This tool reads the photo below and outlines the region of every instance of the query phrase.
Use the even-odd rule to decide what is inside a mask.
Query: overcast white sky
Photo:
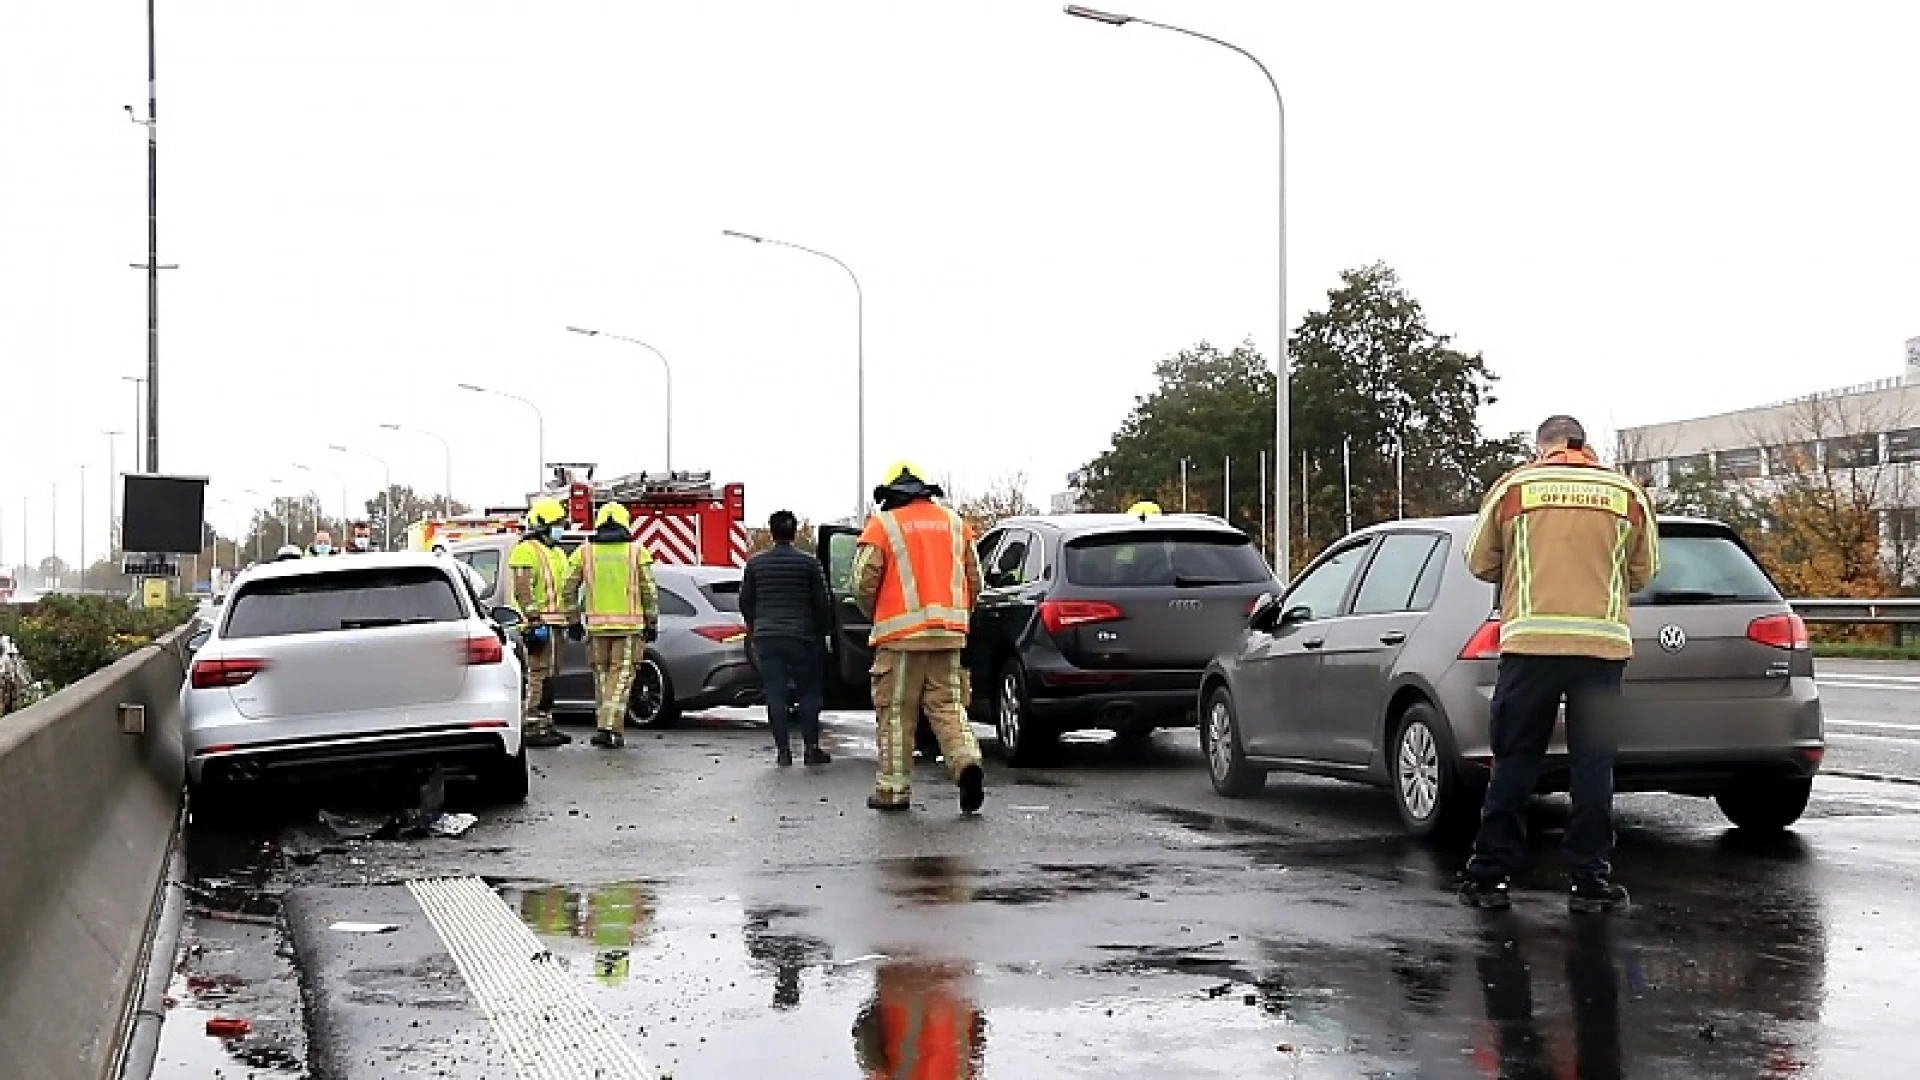
[[[325,450],[337,441],[387,457],[399,481],[438,487],[439,445],[375,426],[400,421],[451,439],[457,495],[480,504],[517,499],[533,476],[536,448],[528,409],[453,389],[465,380],[534,397],[547,414],[546,455],[622,472],[662,466],[662,377],[651,353],[562,331],[571,322],[634,335],[665,350],[676,370],[675,464],[748,484],[750,512],[843,516],[872,478],[854,473],[855,297],[838,268],[804,254],[722,239],[728,227],[830,250],[858,271],[866,291],[868,473],[901,456],[970,485],[1024,469],[1039,500],[1103,446],[1161,357],[1195,341],[1275,343],[1275,116],[1267,85],[1240,56],[1175,34],[1068,19],[1055,2],[409,3],[160,0],[161,257],[161,330],[163,471],[211,475],[214,520],[230,530],[270,477],[305,482],[294,461],[338,472],[361,500],[379,485],[378,465]],[[1498,430],[1571,409],[1599,427],[1693,415],[1900,372],[1902,339],[1920,332],[1920,85],[1914,57],[1920,14],[1885,0],[1800,7],[1740,3],[1468,4],[1129,0],[1125,10],[1226,37],[1263,57],[1288,98],[1289,322],[1321,302],[1340,269],[1385,259],[1446,331],[1504,375]],[[60,554],[78,557],[83,462],[91,553],[103,548],[108,429],[131,430],[145,337],[145,139],[121,106],[145,107],[145,20],[138,0],[0,4],[0,556],[31,555],[48,553],[51,485],[58,482]]]

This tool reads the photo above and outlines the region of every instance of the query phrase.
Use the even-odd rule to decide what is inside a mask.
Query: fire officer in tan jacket
[[[1575,912],[1605,912],[1627,904],[1627,890],[1611,882],[1613,764],[1612,709],[1618,704],[1624,669],[1633,652],[1628,597],[1646,586],[1659,570],[1658,528],[1653,507],[1644,492],[1626,475],[1601,465],[1577,419],[1557,415],[1542,423],[1536,435],[1537,460],[1504,476],[1486,496],[1469,541],[1467,558],[1472,574],[1498,586],[1501,626],[1498,671],[1488,725],[1494,765],[1461,901],[1475,907],[1510,907],[1509,876],[1524,857],[1528,808],[1564,698],[1573,814],[1563,842],[1572,880],[1569,905]]]

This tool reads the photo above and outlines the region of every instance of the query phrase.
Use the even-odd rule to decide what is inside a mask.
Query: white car
[[[314,776],[373,767],[442,764],[475,777],[489,801],[519,802],[528,794],[528,772],[522,737],[522,669],[506,629],[518,620],[511,610],[487,611],[459,563],[424,553],[385,553],[306,559],[261,565],[241,577],[209,626],[188,639],[194,657],[180,695],[189,788],[204,807],[233,782],[298,774]]]

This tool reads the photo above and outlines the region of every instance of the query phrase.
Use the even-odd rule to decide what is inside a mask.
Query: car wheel
[[[1715,795],[1716,803],[1732,824],[1741,829],[1770,832],[1783,830],[1795,823],[1803,813],[1810,799],[1812,778],[1797,779],[1756,779],[1735,781]]]
[[[671,679],[657,655],[650,652],[645,655],[636,673],[633,686],[630,692],[626,722],[628,726],[669,727],[679,720],[680,711],[675,700]]]
[[[1057,740],[1057,734],[1051,732],[1032,717],[1024,670],[1018,660],[1009,658],[1000,668],[996,680],[995,726],[1002,752],[1008,764],[1018,767],[1035,766]]]
[[[1259,793],[1266,785],[1267,771],[1248,764],[1238,730],[1237,713],[1230,693],[1225,686],[1219,686],[1209,695],[1203,721],[1200,726],[1202,746],[1213,786],[1218,793],[1229,798],[1245,798]]]
[[[529,775],[526,751],[524,744],[518,753],[510,757],[504,755],[496,762],[486,768],[478,777],[481,797],[485,802],[503,804],[517,804],[525,801],[529,791]]]
[[[1439,715],[1429,703],[1420,700],[1407,707],[1400,716],[1386,757],[1394,803],[1404,826],[1411,835],[1422,838],[1457,835],[1473,822],[1480,807],[1476,791],[1459,780],[1448,757],[1447,743],[1442,739]]]

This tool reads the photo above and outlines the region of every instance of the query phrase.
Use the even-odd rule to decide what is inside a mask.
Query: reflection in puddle
[[[596,980],[609,987],[619,987],[630,977],[632,948],[641,941],[653,914],[653,900],[647,886],[629,882],[578,890],[558,885],[519,890],[516,906],[524,922],[538,934],[550,937],[572,937],[594,945],[590,965]],[[507,892],[508,902],[514,903],[513,892]]]
[[[909,958],[882,960],[875,970],[873,996],[859,1011],[853,1026],[854,1054],[860,1070],[873,1077],[920,1077],[958,1080],[982,1076],[986,1029],[985,1018],[972,996],[971,971],[958,964]]]

